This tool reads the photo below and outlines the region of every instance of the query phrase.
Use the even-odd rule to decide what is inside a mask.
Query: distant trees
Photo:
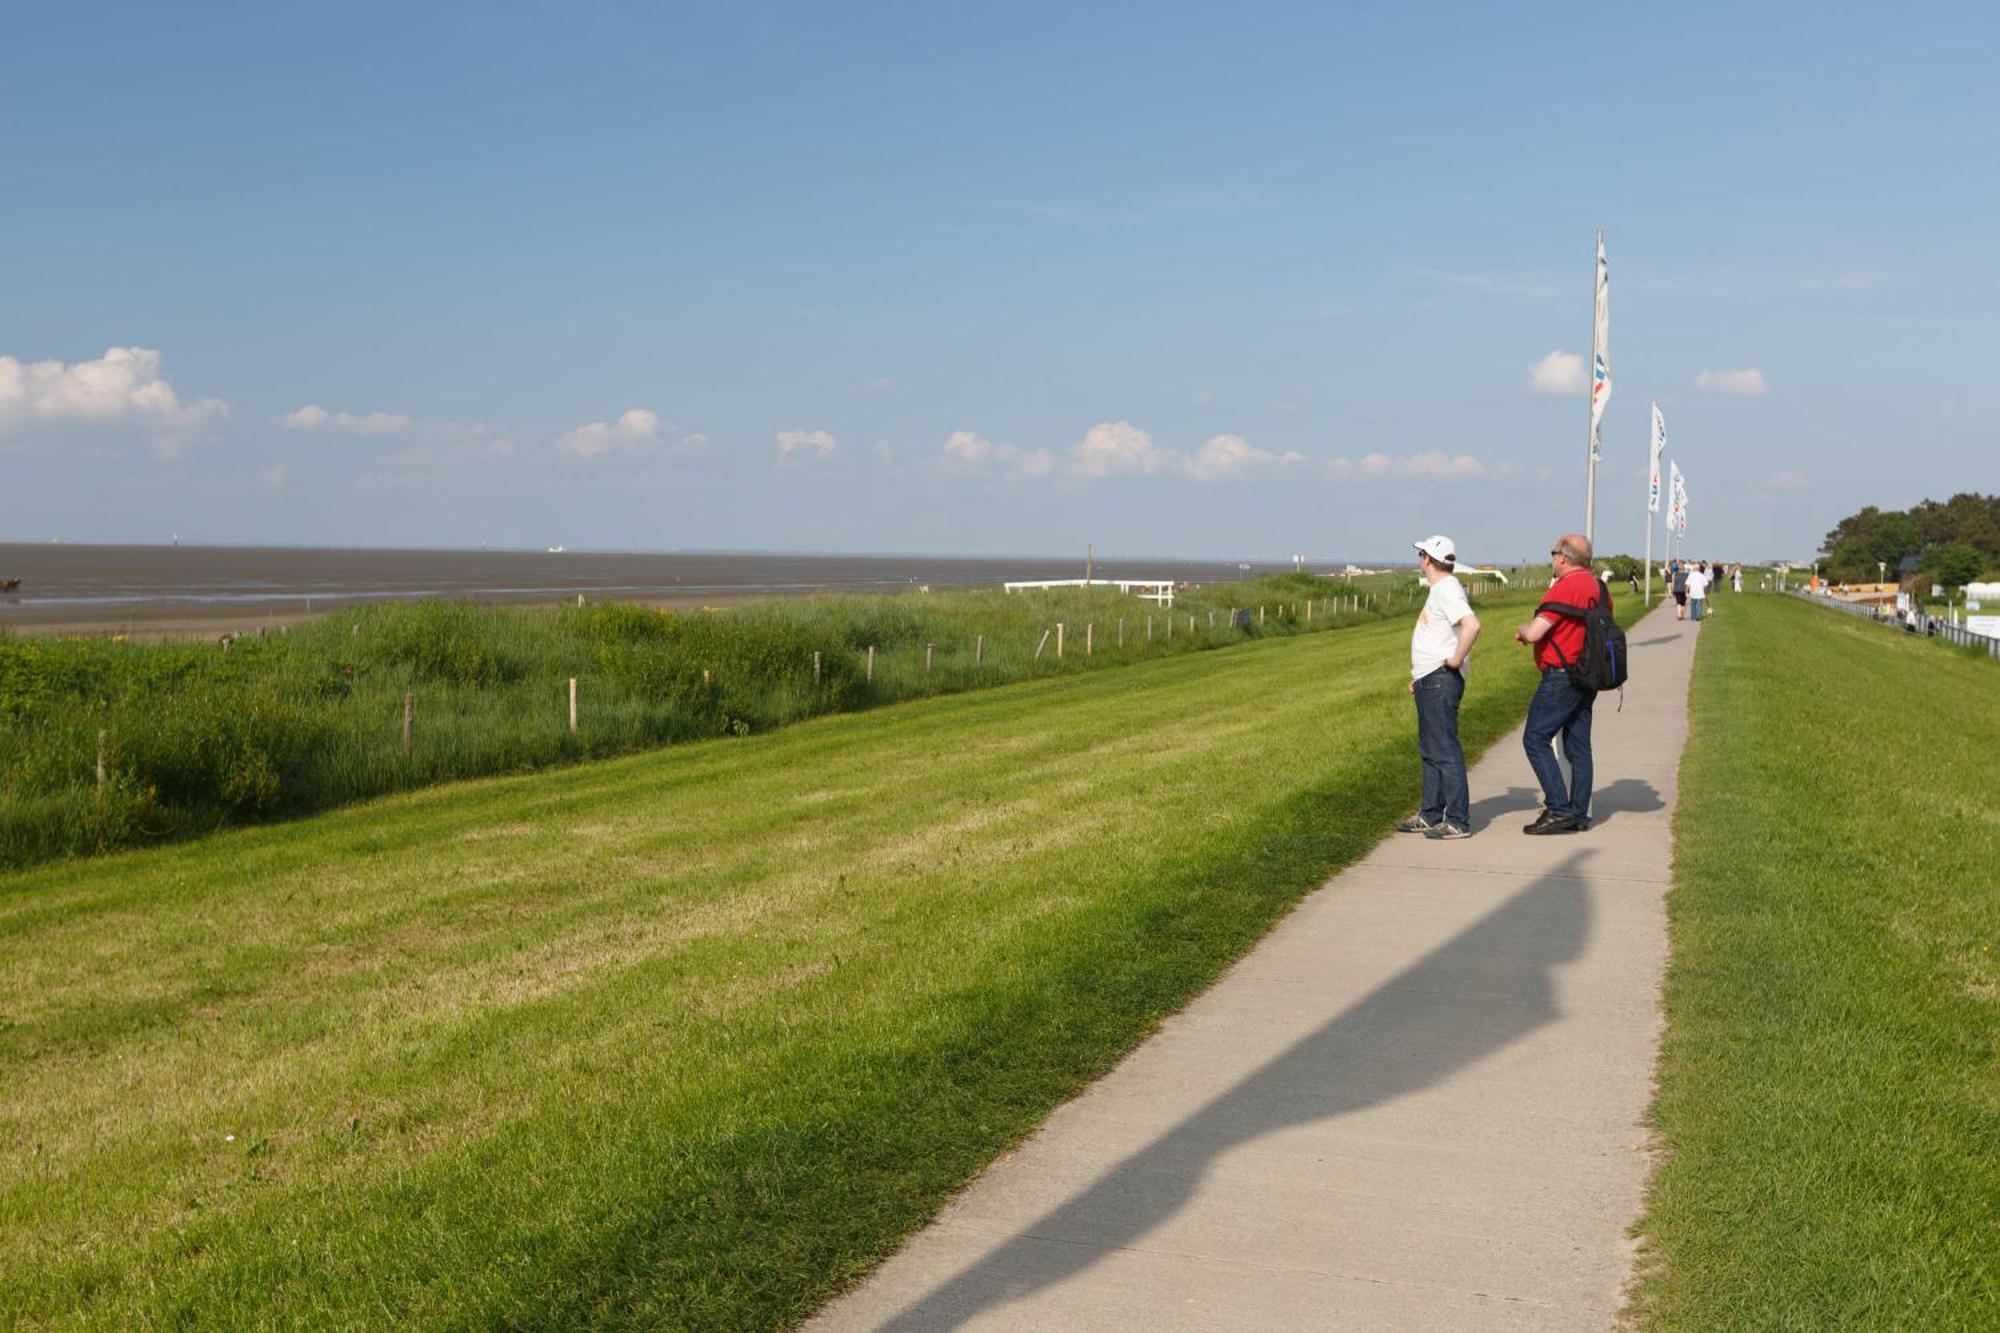
[[[1919,555],[1921,568],[1939,585],[1955,586],[1977,579],[1982,573],[2000,566],[2000,496],[1964,492],[1942,502],[1927,499],[1907,511],[1883,510],[1871,505],[1841,520],[1826,536],[1822,549],[1822,571],[1836,582],[1874,581],[1882,564],[1893,573],[1906,555]]]

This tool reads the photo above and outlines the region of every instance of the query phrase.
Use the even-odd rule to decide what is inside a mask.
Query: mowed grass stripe
[[[955,1188],[1215,976],[1307,889],[1366,848],[1414,798],[1417,774],[1401,666],[1406,627],[1387,624],[820,720],[774,734],[421,793],[198,843],[44,868],[0,883],[0,1322],[52,1327],[477,1325],[768,1328],[795,1322],[893,1246]],[[1463,729],[1475,749],[1515,721],[1529,686],[1523,655],[1487,651],[1468,700]]]
[[[1660,1329],[1990,1329],[2000,1324],[2000,875],[1993,858],[2000,829],[2000,674],[1989,662],[1783,598],[1730,597],[1724,614],[1702,628],[1676,818],[1667,1017],[1656,1118],[1665,1151],[1642,1226],[1647,1250],[1634,1305],[1644,1326]]]

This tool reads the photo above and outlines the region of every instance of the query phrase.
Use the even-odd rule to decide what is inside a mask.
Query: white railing
[[[1009,593],[1028,590],[1075,587],[1112,587],[1123,593],[1129,594],[1167,606],[1173,605],[1176,584],[1173,580],[1099,579],[1079,579],[1024,581],[1012,581],[1004,583],[1004,590]]]
[[[1828,607],[1884,626],[1900,626],[1908,632],[1944,639],[1958,646],[1971,648],[2000,660],[2000,639],[1985,636],[1935,617],[1920,613],[1920,625],[1912,628],[1902,616],[1893,614],[1883,615],[1875,603],[1858,603],[1799,590],[1794,595],[1813,604]]]

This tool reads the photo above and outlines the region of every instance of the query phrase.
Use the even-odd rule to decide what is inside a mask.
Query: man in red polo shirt
[[[1592,546],[1583,535],[1571,533],[1561,537],[1550,554],[1554,581],[1534,617],[1517,631],[1517,641],[1531,646],[1541,679],[1531,702],[1524,730],[1524,749],[1544,793],[1545,808],[1523,831],[1533,835],[1572,833],[1587,829],[1592,787],[1591,719],[1595,693],[1571,682],[1566,666],[1578,660],[1586,641],[1582,611],[1607,597],[1604,584],[1591,572]],[[1552,745],[1559,733],[1572,774],[1567,789]],[[1575,609],[1575,615],[1552,610],[1552,605]]]

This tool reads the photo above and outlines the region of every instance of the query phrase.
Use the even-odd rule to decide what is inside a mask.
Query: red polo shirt
[[[1585,643],[1585,629],[1582,618],[1542,610],[1538,615],[1552,623],[1550,629],[1534,646],[1534,659],[1538,668],[1564,666],[1579,659]],[[1602,600],[1603,586],[1598,577],[1587,569],[1578,568],[1566,573],[1551,587],[1543,600],[1581,608],[1592,606]]]

